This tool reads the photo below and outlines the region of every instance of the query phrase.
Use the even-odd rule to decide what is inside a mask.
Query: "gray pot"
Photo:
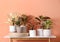
[[[26,33],[27,31],[27,30],[26,26],[22,25],[20,26],[22,33]]]
[[[27,31],[26,26],[22,25],[20,26],[16,26],[17,33],[26,33]]]

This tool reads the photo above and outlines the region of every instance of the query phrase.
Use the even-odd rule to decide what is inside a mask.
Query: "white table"
[[[47,37],[41,36],[32,37],[28,36],[24,37],[12,36],[6,35],[8,36],[3,37],[5,38],[9,38],[10,40],[10,42],[13,42],[13,39],[18,40],[40,40],[40,39],[44,40],[48,39],[48,42],[50,42],[50,40],[56,38],[56,36],[51,36]]]

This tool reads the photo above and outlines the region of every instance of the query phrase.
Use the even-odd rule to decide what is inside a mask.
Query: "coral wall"
[[[0,0],[0,42],[6,42],[4,41],[8,42],[9,40],[10,39],[2,38],[9,33],[8,29],[10,28],[7,26],[10,26],[6,23],[5,23],[7,20],[7,15],[11,12],[18,12],[22,14],[23,13],[28,14],[26,15],[31,15],[36,16],[43,15],[51,17],[54,22],[54,25],[52,29],[53,34],[57,36],[58,37],[54,40],[50,40],[53,42],[60,42],[59,38],[60,40],[60,0]],[[23,42],[31,42],[29,41],[20,41]],[[37,41],[30,41],[33,42],[37,42]],[[38,42],[41,42],[39,40]],[[41,41],[43,42],[44,42],[46,41]],[[18,42],[20,42],[19,40]]]

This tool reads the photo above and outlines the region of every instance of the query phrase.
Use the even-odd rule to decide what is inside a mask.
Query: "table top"
[[[48,37],[42,36],[37,36],[33,37],[27,36],[12,36],[6,35],[8,36],[4,36],[4,38],[56,38],[56,36],[46,36]]]

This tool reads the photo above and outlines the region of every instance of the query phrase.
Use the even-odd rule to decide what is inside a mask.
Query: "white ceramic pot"
[[[15,26],[9,26],[9,31],[12,33],[14,33],[16,30]]]
[[[51,36],[51,30],[49,29],[44,29],[43,31],[43,35],[44,37],[48,37]]]
[[[35,37],[36,35],[36,30],[29,30],[29,33],[30,37]]]
[[[20,26],[16,26],[17,33],[21,33],[21,29]]]
[[[43,29],[37,29],[37,35],[39,36],[43,36]]]

